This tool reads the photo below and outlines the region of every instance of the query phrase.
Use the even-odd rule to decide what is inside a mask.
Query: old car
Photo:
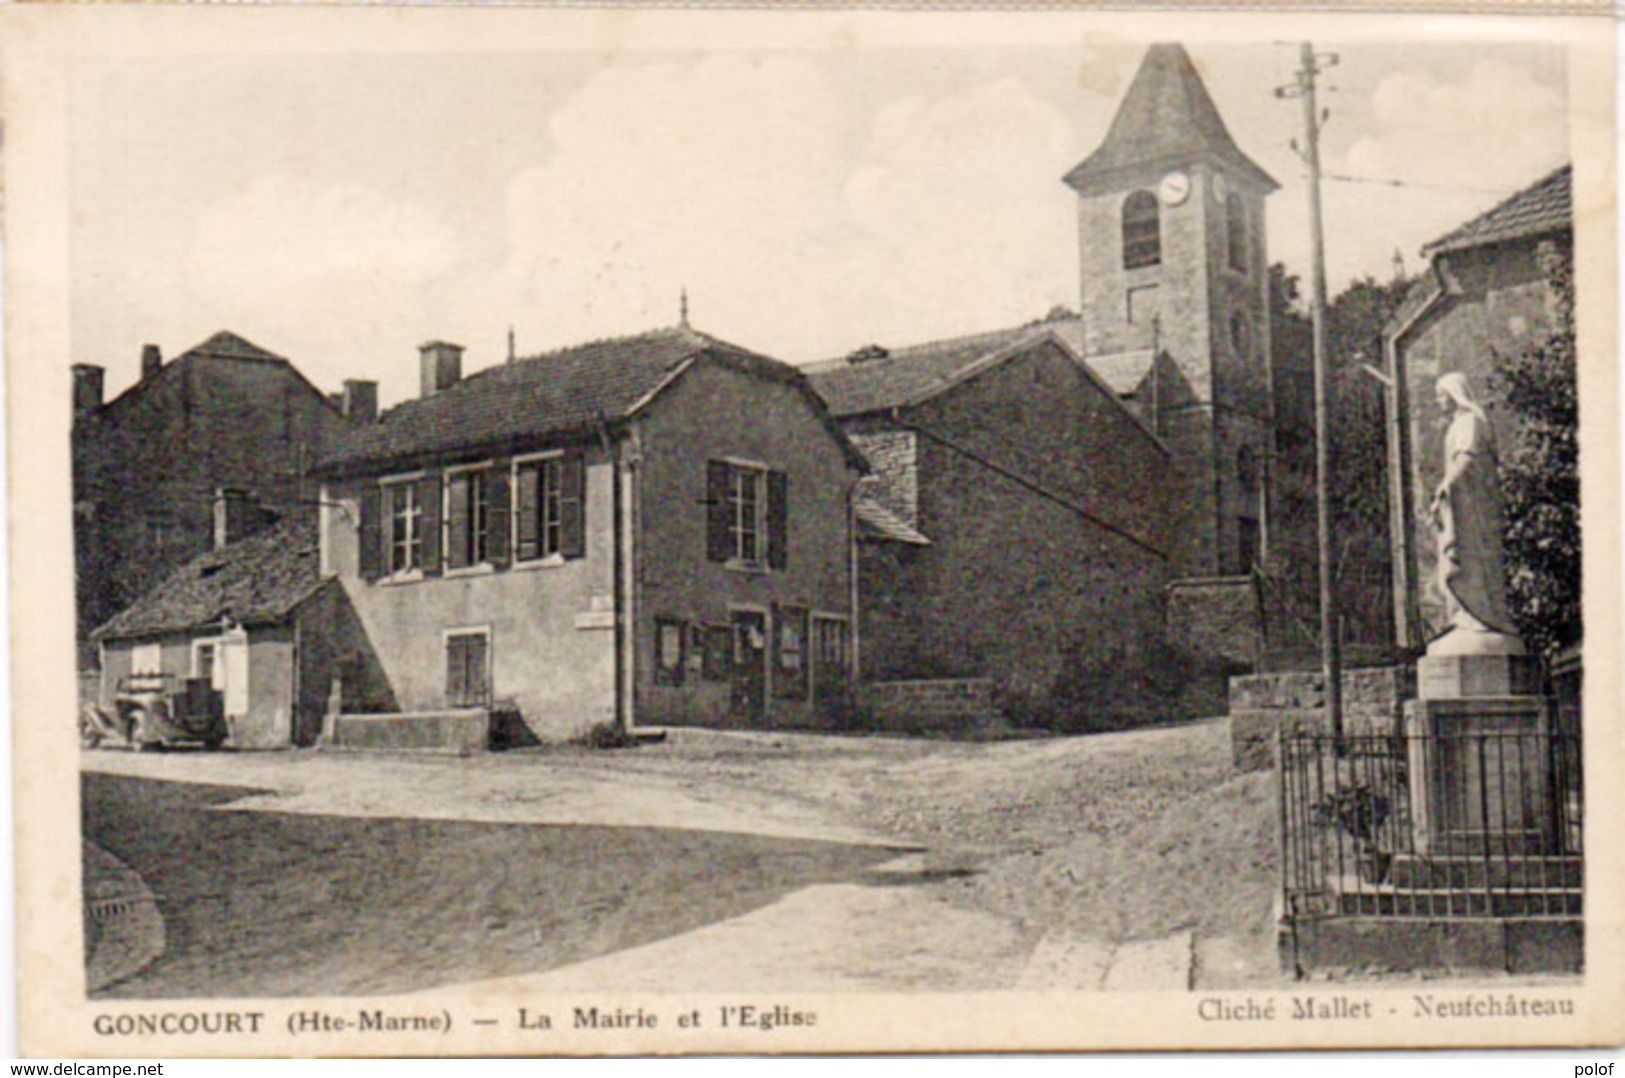
[[[113,696],[111,711],[89,702],[82,707],[80,721],[81,743],[86,747],[121,745],[140,751],[174,745],[200,745],[209,749],[219,749],[229,737],[221,693],[213,688],[208,677],[183,679],[169,674],[135,674],[120,678]]]

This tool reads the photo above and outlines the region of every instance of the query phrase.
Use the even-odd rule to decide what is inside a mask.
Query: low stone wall
[[[1248,675],[1230,679],[1229,702],[1233,763],[1238,771],[1264,770],[1273,765],[1273,743],[1277,728],[1287,732],[1326,732],[1324,678],[1319,671]],[[1413,669],[1403,665],[1342,670],[1344,734],[1355,736],[1384,736],[1402,730],[1404,701],[1415,695]]]
[[[342,714],[329,717],[330,735],[324,741],[324,747],[352,751],[426,752],[468,755],[486,751],[490,745],[490,713],[484,709],[460,709],[439,712],[364,714]]]
[[[942,679],[870,682],[860,685],[857,695],[858,708],[865,726],[881,731],[909,733],[973,734],[1004,726],[1005,717],[999,703],[997,685],[992,679]]]

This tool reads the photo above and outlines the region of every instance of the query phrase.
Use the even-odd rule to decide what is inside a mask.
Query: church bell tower
[[[1155,44],[1148,51],[1100,147],[1064,177],[1078,197],[1083,337],[1086,361],[1140,353],[1147,374],[1136,396],[1141,414],[1171,448],[1171,517],[1163,535],[1177,576],[1242,575],[1263,560],[1268,542],[1273,437],[1264,199],[1280,186],[1235,144],[1187,52],[1179,44]]]

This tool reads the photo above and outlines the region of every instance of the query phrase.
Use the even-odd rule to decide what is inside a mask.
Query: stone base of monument
[[[1526,655],[1429,655],[1417,662],[1417,687],[1420,698],[1431,700],[1495,697],[1536,697],[1540,689],[1539,668],[1534,658]]]
[[[1456,851],[1501,857],[1546,855],[1557,849],[1551,786],[1550,705],[1544,697],[1534,696],[1482,697],[1414,700],[1405,705],[1414,842],[1418,852],[1448,854]]]

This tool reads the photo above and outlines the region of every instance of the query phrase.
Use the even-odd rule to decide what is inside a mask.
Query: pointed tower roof
[[[1093,194],[1115,185],[1131,170],[1168,168],[1202,159],[1214,161],[1274,191],[1280,185],[1237,147],[1184,47],[1174,42],[1151,45],[1117,112],[1105,139],[1098,149],[1064,177],[1066,183],[1082,194]]]

